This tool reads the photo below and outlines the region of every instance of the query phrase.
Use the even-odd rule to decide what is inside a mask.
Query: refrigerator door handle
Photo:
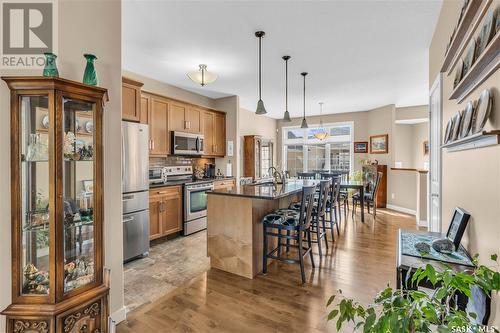
[[[134,216],[132,216],[130,217],[125,219],[124,218],[122,222],[125,223],[130,222],[134,220]]]

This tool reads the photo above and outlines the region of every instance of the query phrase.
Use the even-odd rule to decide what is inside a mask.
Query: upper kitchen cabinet
[[[166,99],[158,96],[147,94],[142,94],[149,98],[150,117],[149,128],[150,142],[149,147],[151,156],[167,156],[170,152],[168,124],[169,104]]]
[[[122,79],[122,119],[128,121],[141,122],[141,88],[143,85],[143,83],[124,77]]]
[[[226,138],[225,123],[225,114],[219,112],[209,111],[207,110],[202,112],[202,126],[204,138],[204,156],[215,156],[224,157],[226,148],[225,145]]]
[[[147,124],[149,124],[149,120],[151,116],[150,114],[151,104],[149,95],[143,94],[141,94],[141,104],[140,123]]]
[[[169,103],[169,131],[177,131],[193,133],[201,133],[201,126],[202,110],[194,106],[189,105],[181,102],[171,100]]]

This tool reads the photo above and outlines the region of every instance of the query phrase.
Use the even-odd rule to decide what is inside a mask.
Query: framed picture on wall
[[[423,151],[424,155],[428,155],[429,153],[429,143],[427,140],[423,142]]]
[[[388,152],[388,134],[384,134],[382,135],[378,135],[370,136],[370,153],[373,154],[387,154]]]
[[[455,247],[455,252],[459,247],[459,246],[470,216],[463,208],[456,207],[451,221],[446,235],[446,238],[453,242]]]
[[[368,142],[362,141],[364,142],[354,142],[354,153],[367,153],[368,151]]]

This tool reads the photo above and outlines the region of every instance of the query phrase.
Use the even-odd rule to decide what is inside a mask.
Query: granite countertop
[[[183,185],[187,183],[191,183],[202,182],[225,180],[234,179],[234,177],[221,177],[219,178],[206,178],[199,180],[189,180],[169,181],[168,183],[154,184],[150,184],[149,187],[150,189],[162,187],[176,186]]]
[[[221,189],[209,191],[206,193],[213,195],[222,195],[243,197],[259,199],[275,200],[301,192],[303,186],[318,185],[318,180],[291,180],[284,184],[274,184],[270,183],[268,184],[246,185],[238,185],[231,189]]]

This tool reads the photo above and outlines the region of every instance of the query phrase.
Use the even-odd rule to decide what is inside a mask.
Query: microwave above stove
[[[172,134],[172,151],[174,155],[196,155],[200,156],[204,154],[204,136],[201,134],[197,134],[181,132],[174,131]]]

